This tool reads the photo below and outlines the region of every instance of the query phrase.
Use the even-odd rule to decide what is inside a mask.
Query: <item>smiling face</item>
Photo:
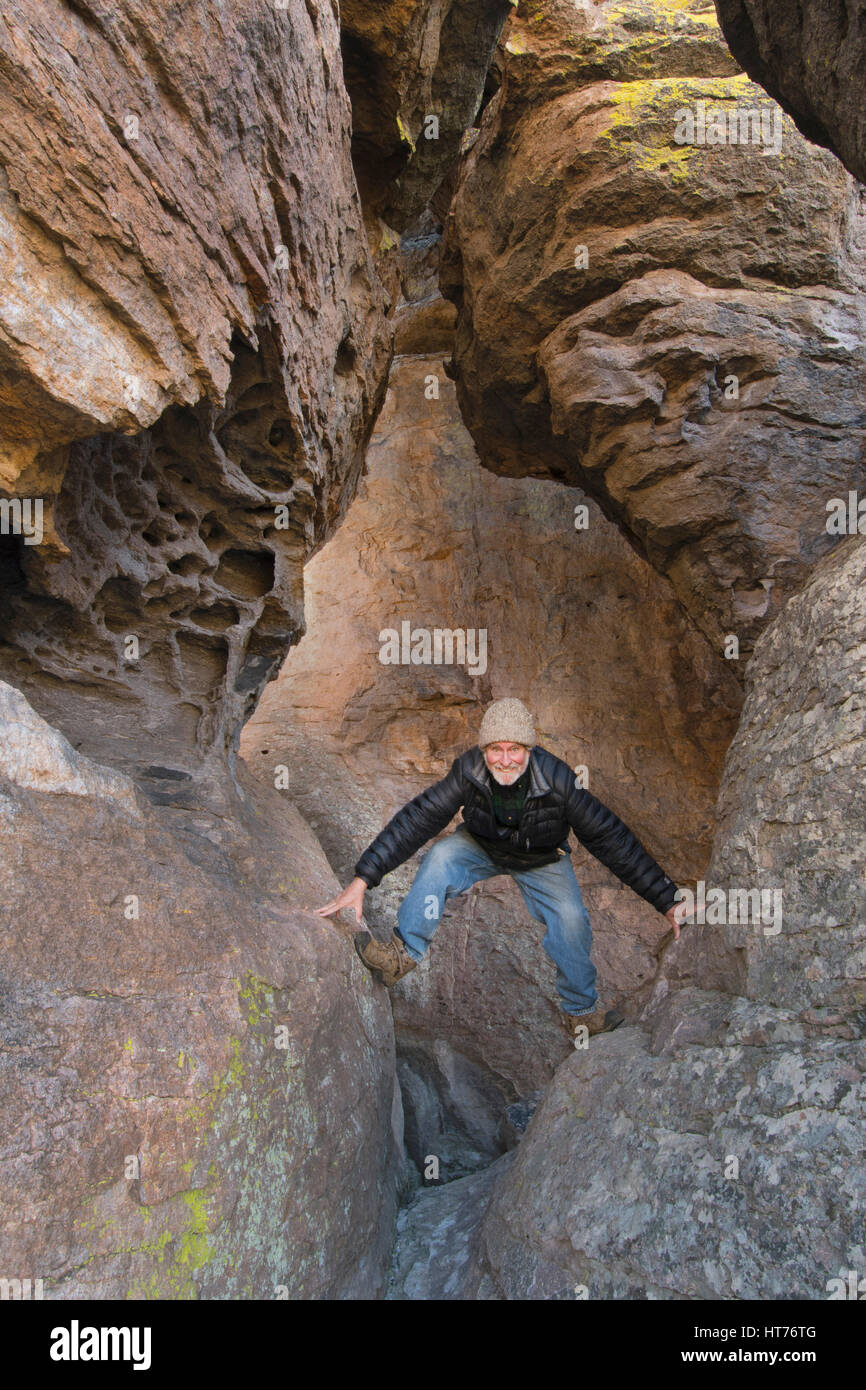
[[[496,742],[488,745],[482,750],[487,766],[495,780],[502,785],[511,785],[522,775],[528,764],[531,749],[522,744],[507,742]]]

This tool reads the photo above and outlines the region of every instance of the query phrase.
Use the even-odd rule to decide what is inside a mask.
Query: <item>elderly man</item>
[[[398,926],[390,941],[382,944],[363,931],[355,936],[355,947],[363,963],[380,982],[391,987],[423,960],[447,901],[482,879],[508,873],[517,883],[531,916],[546,925],[543,947],[557,968],[556,982],[565,1027],[574,1040],[583,1026],[589,1035],[611,1030],[624,1021],[621,1011],[601,1007],[595,988],[596,970],[590,959],[592,929],[570,859],[569,832],[626,884],[670,920],[677,938],[685,906],[675,902],[677,888],[627,827],[590,792],[579,787],[571,767],[536,743],[532,715],[518,699],[501,699],[485,711],[476,746],[455,759],[446,777],[420,793],[395,815],[357,861],[354,880],[340,896],[316,911],[324,916],[349,906],[361,922],[364,893],[441,831],[462,806],[463,820],[455,832],[436,843],[424,858],[398,913]]]

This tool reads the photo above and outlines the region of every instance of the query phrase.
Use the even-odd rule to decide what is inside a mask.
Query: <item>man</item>
[[[349,906],[361,922],[364,893],[446,827],[459,808],[463,808],[462,825],[428,851],[398,912],[398,927],[388,943],[380,943],[365,932],[355,935],[355,947],[363,963],[380,982],[390,987],[420,963],[436,930],[447,899],[463,893],[477,881],[507,872],[517,883],[532,917],[547,926],[542,945],[557,968],[556,982],[565,1027],[573,1039],[582,1025],[589,1035],[611,1030],[624,1021],[621,1011],[601,1007],[595,987],[596,971],[590,959],[591,927],[570,859],[568,830],[598,859],[671,921],[676,940],[686,905],[675,902],[676,887],[623,822],[585,789],[580,788],[569,765],[536,744],[532,715],[519,699],[503,699],[489,706],[482,720],[477,746],[454,760],[447,776],[418,795],[398,812],[363,853],[355,867],[356,877],[340,896],[316,911],[323,917]]]

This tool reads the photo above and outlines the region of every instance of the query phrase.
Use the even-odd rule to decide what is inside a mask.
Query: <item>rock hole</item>
[[[172,560],[168,563],[167,568],[171,573],[180,577],[189,577],[199,574],[204,567],[200,558],[190,555],[184,555]]]
[[[351,334],[347,333],[339,344],[335,361],[335,374],[339,376],[347,376],[353,372],[357,358],[357,352],[351,340]]]
[[[240,615],[238,609],[233,605],[224,601],[220,601],[209,606],[196,608],[187,615],[189,620],[197,626],[215,632],[222,632],[228,627],[236,625],[240,622]]]
[[[214,582],[241,599],[253,599],[263,597],[273,589],[275,574],[275,560],[272,551],[248,551],[229,549],[222,554],[214,576]]]

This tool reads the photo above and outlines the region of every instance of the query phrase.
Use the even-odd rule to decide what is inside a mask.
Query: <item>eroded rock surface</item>
[[[716,994],[719,1005],[701,1017],[702,999],[685,990],[674,996],[666,1045],[657,1051],[641,1028],[625,1025],[560,1066],[514,1157],[490,1198],[472,1268],[461,1280],[459,1298],[548,1299],[557,1295],[596,1299],[827,1299],[830,1280],[864,1266],[862,1211],[866,1188],[862,1123],[864,1064],[862,1040],[806,1039],[795,1014]]]
[[[132,771],[162,767],[181,779],[209,761],[223,763],[261,687],[303,627],[300,567],[337,523],[353,493],[384,385],[390,350],[383,291],[371,261],[350,155],[351,112],[342,78],[337,15],[330,4],[259,5],[228,11],[206,0],[178,9],[15,0],[0,30],[0,216],[4,295],[0,313],[1,485],[8,493],[45,502],[45,540],[31,547],[19,533],[0,536],[3,627],[0,672],[84,752]]]
[[[809,144],[759,87],[737,72],[708,3],[603,3],[587,7],[551,0],[511,19],[502,55],[503,83],[483,112],[479,134],[465,158],[447,226],[443,289],[459,308],[455,353],[459,403],[484,465],[503,474],[551,477],[587,488],[671,582],[679,598],[719,651],[731,633],[744,653],[833,541],[826,531],[826,501],[864,484],[864,219],[860,191],[833,157]],[[760,129],[741,120],[757,109]]]
[[[421,211],[457,157],[464,132],[473,122],[483,96],[488,67],[502,27],[513,6],[511,0],[381,0],[373,6],[366,0],[343,0],[340,10],[345,77],[352,103],[353,158],[365,207],[401,232]]]
[[[0,1107],[2,1111],[0,1265],[6,1277],[43,1279],[45,1298],[375,1298],[384,1293],[402,1166],[402,1127],[390,1008],[357,959],[346,931],[305,911],[307,898],[332,895],[337,884],[312,833],[289,803],[251,779],[242,767],[226,813],[151,806],[130,779],[79,756],[11,687],[0,682],[0,742],[12,752],[0,765],[0,1032]]]
[[[755,653],[742,720],[728,754],[718,807],[718,829],[705,882],[761,896],[761,922],[744,926],[708,921],[688,930],[678,950],[667,956],[665,975],[673,982],[691,979],[784,1008],[815,1011],[815,1018],[839,1021],[866,1008],[866,882],[861,852],[866,833],[866,538],[852,537],[817,566],[804,589],[789,601],[782,619],[763,636]]]

